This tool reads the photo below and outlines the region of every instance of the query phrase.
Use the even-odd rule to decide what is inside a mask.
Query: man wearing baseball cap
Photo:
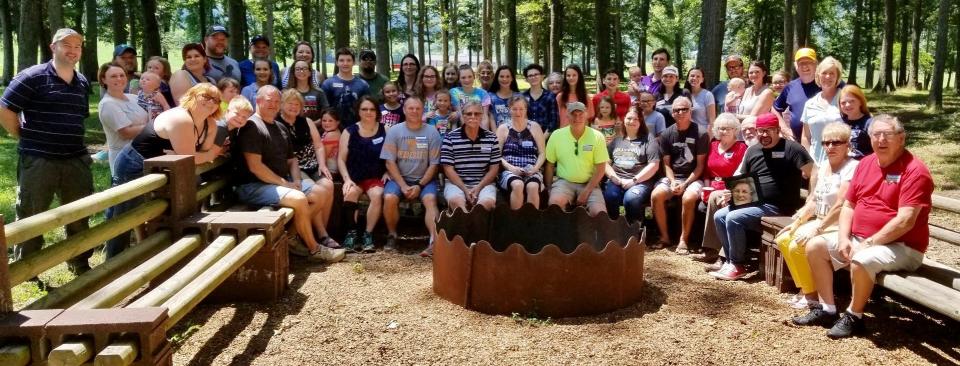
[[[566,105],[570,117],[568,126],[558,129],[551,135],[546,147],[546,158],[548,162],[545,177],[545,187],[549,193],[549,204],[559,206],[565,209],[569,206],[587,206],[587,211],[593,216],[606,212],[606,205],[599,187],[600,180],[604,175],[606,163],[610,160],[603,134],[598,130],[587,127],[586,106],[580,102],[573,102]],[[557,179],[553,180],[555,174]]]
[[[781,116],[782,120],[790,122],[790,130],[783,131],[785,136],[793,140],[799,141],[802,131],[802,121],[800,120],[806,101],[822,91],[815,81],[816,68],[818,63],[816,52],[810,48],[800,48],[795,53],[794,64],[798,77],[787,84],[785,88],[774,102],[773,107]]]
[[[741,57],[736,54],[730,54],[724,60],[724,67],[725,67],[728,79],[717,84],[711,91],[714,96],[714,100],[717,101],[716,106],[718,114],[723,112],[724,105],[723,102],[725,100],[728,90],[727,86],[730,79],[737,78],[744,78],[744,63]]]
[[[250,51],[251,59],[245,59],[239,63],[241,78],[239,81],[241,84],[241,89],[255,82],[256,78],[254,72],[254,67],[255,61],[262,60],[267,60],[271,66],[273,78],[271,83],[279,88],[278,79],[280,72],[278,64],[269,58],[271,52],[269,39],[262,35],[256,35],[251,38],[250,45]]]
[[[121,66],[126,71],[126,75],[129,82],[127,87],[124,92],[136,94],[139,88],[139,79],[140,75],[136,72],[138,67],[137,62],[137,53],[135,48],[127,44],[121,44],[116,46],[113,55],[113,62]]]
[[[359,67],[360,73],[356,74],[369,85],[369,95],[374,96],[379,100],[379,96],[384,85],[388,80],[387,76],[384,75],[375,71],[377,56],[372,50],[362,50],[359,54]],[[388,75],[390,70],[380,70]]]
[[[89,84],[85,76],[74,69],[81,57],[83,37],[72,29],[64,28],[56,31],[50,45],[53,55],[52,61],[27,68],[14,77],[0,99],[0,122],[11,137],[19,139],[17,173],[18,182],[16,212],[18,221],[47,210],[56,195],[62,205],[93,194],[93,180],[90,165],[92,161],[84,141],[85,130],[84,119],[89,116],[88,94]],[[14,250],[14,259],[19,261],[40,250],[43,244],[43,237],[35,237],[17,245]],[[88,262],[92,249],[68,261],[69,267],[76,275],[90,269]],[[89,227],[85,218],[67,225],[67,237],[72,236]]]
[[[759,143],[749,147],[740,166],[733,176],[750,176],[759,192],[757,196],[762,200],[755,204],[733,208],[729,205],[731,196],[729,189],[724,191],[721,206],[727,206],[717,210],[713,217],[717,233],[727,258],[721,263],[714,264],[710,275],[723,280],[738,280],[748,273],[745,267],[747,261],[746,250],[746,230],[760,231],[761,218],[765,216],[791,216],[804,203],[800,196],[801,182],[804,175],[809,176],[813,165],[813,161],[806,149],[797,142],[781,138],[778,117],[771,113],[766,113],[757,117],[756,125]]]
[[[210,67],[206,74],[217,82],[224,77],[230,77],[236,80],[241,80],[241,75],[239,66],[237,61],[227,55],[226,57],[229,34],[224,26],[220,25],[212,25],[207,30],[204,40],[206,54],[207,54]]]

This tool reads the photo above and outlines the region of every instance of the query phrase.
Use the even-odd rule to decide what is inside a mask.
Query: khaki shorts
[[[459,197],[465,198],[465,193],[456,185],[448,182],[448,183],[444,185],[444,199],[448,201],[454,198]],[[496,201],[496,187],[492,184],[488,184],[481,189],[477,198],[477,202],[488,200],[492,200]]]
[[[924,254],[907,246],[902,242],[894,242],[883,245],[873,245],[865,248],[861,244],[862,238],[852,237],[852,245],[856,250],[851,260],[857,262],[866,269],[874,281],[878,272],[889,271],[913,271],[919,268],[922,263]],[[850,266],[839,252],[839,235],[825,235],[834,270]]]
[[[552,184],[550,192],[550,197],[557,196],[565,197],[570,204],[575,205],[577,197],[585,188],[587,184],[573,183],[560,178],[557,178]],[[589,206],[596,204],[606,207],[602,192],[599,188],[594,188],[590,193],[586,204]]]

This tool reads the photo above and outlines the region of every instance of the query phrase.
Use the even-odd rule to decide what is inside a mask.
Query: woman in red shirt
[[[703,253],[693,258],[695,259],[711,263],[717,260],[721,245],[716,233],[712,217],[713,213],[717,208],[717,200],[722,194],[712,194],[716,191],[721,191],[725,189],[723,178],[727,178],[733,176],[743,159],[748,146],[742,141],[738,141],[737,137],[740,127],[739,121],[733,113],[723,113],[715,119],[712,132],[714,139],[711,143],[704,175],[704,183],[701,198],[707,207],[704,236],[702,241]]]

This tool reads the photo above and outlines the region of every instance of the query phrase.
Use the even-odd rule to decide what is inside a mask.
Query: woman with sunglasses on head
[[[294,87],[296,61],[303,61],[310,65],[314,64],[314,51],[312,46],[309,42],[301,41],[296,44],[293,53],[294,65],[291,67],[287,67],[280,71],[280,80],[282,88],[283,89]],[[315,88],[319,89],[323,81],[323,76],[311,69],[309,79]]]
[[[182,47],[182,56],[184,63],[182,69],[177,71],[171,76],[170,83],[171,93],[175,101],[179,101],[186,91],[197,84],[205,82],[213,84],[217,82],[212,78],[204,74],[211,68],[203,46],[198,43],[190,43]]]

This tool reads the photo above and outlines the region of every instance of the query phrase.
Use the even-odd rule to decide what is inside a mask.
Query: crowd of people
[[[583,205],[590,214],[645,221],[648,206],[659,237],[649,243],[705,263],[709,275],[722,280],[739,280],[750,272],[747,232],[758,231],[763,216],[793,216],[794,221],[776,238],[800,291],[790,304],[810,311],[791,320],[797,325],[830,325],[830,337],[846,337],[863,328],[862,313],[878,272],[919,267],[928,242],[927,223],[933,185],[928,169],[905,149],[906,134],[900,121],[888,115],[871,116],[862,89],[842,83],[843,66],[831,56],[819,60],[815,51],[804,47],[795,53],[796,79],[754,60],[747,66],[738,54],[725,57],[726,80],[710,87],[699,66],[686,70],[686,83],[665,48],[652,52],[650,75],[630,67],[625,92],[620,89],[621,70],[605,70],[596,94],[586,88],[586,76],[576,64],[550,75],[537,63],[521,68],[529,89],[520,91],[516,65],[441,65],[423,65],[412,53],[401,57],[399,76],[393,81],[375,70],[377,55],[371,51],[335,50],[337,73],[328,77],[312,69],[316,55],[310,43],[300,42],[293,49],[293,64],[282,69],[271,59],[271,40],[257,34],[250,41],[250,59],[236,60],[225,54],[229,34],[224,26],[210,26],[203,41],[182,46],[183,66],[174,72],[166,59],[153,56],[139,72],[135,48],[117,45],[112,61],[101,66],[96,77],[102,89],[98,114],[107,138],[108,158],[114,186],[142,177],[144,160],[166,154],[191,155],[197,165],[228,155],[236,167],[234,188],[239,200],[254,205],[291,207],[300,241],[290,253],[325,262],[341,261],[347,251],[376,252],[373,232],[382,217],[388,233],[382,249],[396,252],[400,201],[419,201],[423,206],[431,243],[419,254],[430,257],[440,208],[469,210],[478,205],[491,210],[500,200],[511,207],[557,205],[567,209]],[[53,60],[19,72],[0,99],[0,120],[10,135],[19,138],[17,217],[24,218],[46,210],[56,195],[63,204],[94,192],[83,122],[88,115],[89,80],[74,69],[81,52],[82,36],[71,29],[59,29],[52,40]],[[850,266],[854,300],[840,316],[832,292],[834,269]],[[346,236],[338,243],[326,229],[331,215],[342,215]],[[107,242],[107,258],[117,255],[130,244],[127,233]],[[19,260],[40,249],[42,237],[18,245],[14,257]],[[69,261],[77,274],[89,269],[87,252]],[[136,199],[110,208],[107,217],[118,216],[139,204]],[[333,212],[335,182],[341,183],[343,201],[339,212]],[[704,231],[694,230],[695,216],[706,211]],[[88,225],[84,219],[67,227],[70,236]],[[359,212],[363,195],[368,199],[362,225]],[[670,223],[679,223],[679,236],[671,237]],[[800,193],[806,181],[810,188],[806,199]],[[679,217],[669,216],[676,205]]]

